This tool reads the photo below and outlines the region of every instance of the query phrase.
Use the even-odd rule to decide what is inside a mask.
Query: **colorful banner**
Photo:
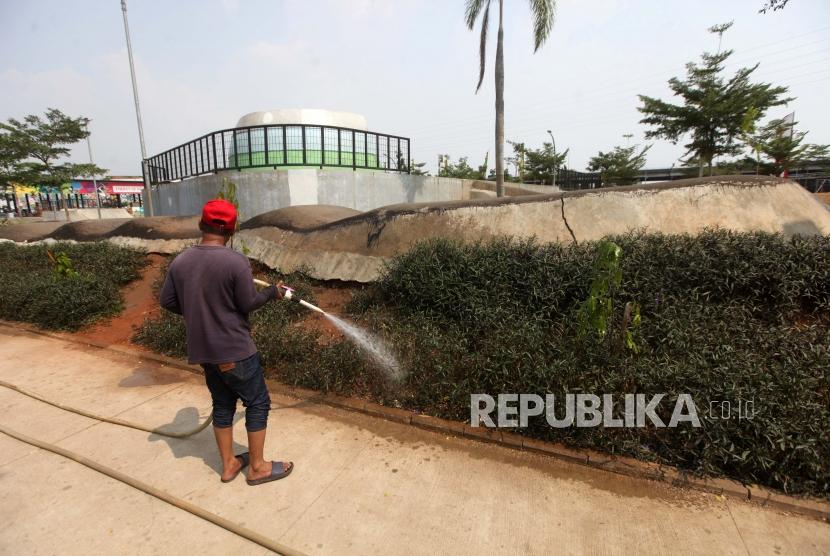
[[[105,180],[97,181],[98,187],[103,186],[104,190],[103,193],[107,195],[126,194],[143,194],[143,182],[127,181]],[[95,194],[94,184],[92,180],[79,180],[72,182],[72,187],[73,193],[84,194]]]
[[[141,185],[129,184],[131,185],[111,185],[111,189],[113,194],[142,194],[144,187]]]

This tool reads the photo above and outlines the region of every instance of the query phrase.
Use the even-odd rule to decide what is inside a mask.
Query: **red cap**
[[[204,204],[201,221],[208,226],[224,231],[234,231],[236,227],[237,213],[235,206],[227,200],[221,199],[213,199]]]

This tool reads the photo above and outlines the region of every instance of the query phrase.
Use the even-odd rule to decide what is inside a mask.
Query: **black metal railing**
[[[603,187],[602,181],[600,173],[582,172],[564,168],[557,169],[556,182],[556,186],[563,190],[578,190],[591,189]]]
[[[301,124],[286,124],[242,127],[213,132],[163,152],[148,159],[149,180],[153,185],[226,170],[238,170],[252,168],[296,166],[333,167],[409,172],[410,164],[410,140],[403,137],[341,127]]]

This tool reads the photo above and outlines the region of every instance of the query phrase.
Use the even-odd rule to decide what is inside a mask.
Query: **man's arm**
[[[242,313],[247,314],[261,307],[268,301],[278,297],[277,289],[273,285],[257,293],[253,280],[250,264],[246,261],[238,265],[236,272],[234,274],[234,301],[237,309]]]
[[[160,305],[167,310],[181,315],[182,313],[174,283],[172,279],[172,272],[168,270],[160,295]]]

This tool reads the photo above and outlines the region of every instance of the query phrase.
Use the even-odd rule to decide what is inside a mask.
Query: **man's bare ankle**
[[[254,471],[258,473],[267,471],[269,466],[270,462],[265,460],[261,460],[255,464],[251,462],[251,467]]]

